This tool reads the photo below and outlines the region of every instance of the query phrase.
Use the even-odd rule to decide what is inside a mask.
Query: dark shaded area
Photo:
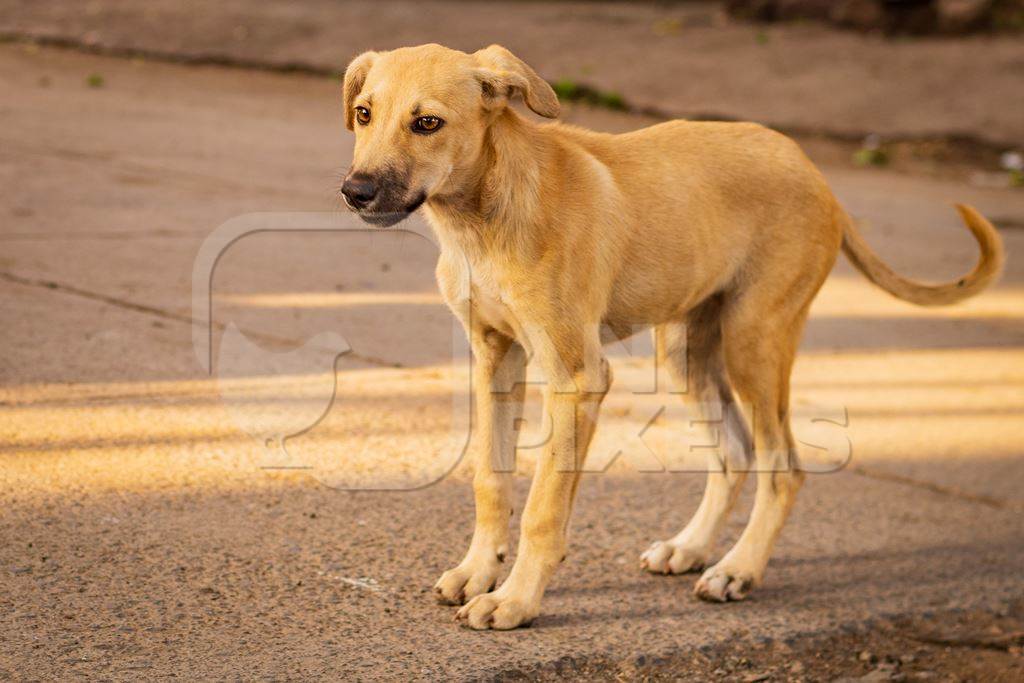
[[[553,680],[576,679],[594,680],[695,681],[719,680],[740,681],[888,681],[915,680],[1015,682],[1024,677],[1024,663],[1020,646],[1024,641],[1024,601],[1014,601],[994,611],[945,612],[918,619],[882,620],[868,630],[849,630],[838,635],[781,641],[731,642],[665,657],[639,656],[632,660],[614,661],[602,659],[582,661],[569,655],[530,672],[502,670],[493,680]]]
[[[822,21],[838,26],[864,31],[880,31],[890,34],[932,34],[959,35],[979,32],[1024,30],[1024,3],[1020,0],[728,0],[725,4],[730,15],[743,19],[766,22],[803,20],[808,19]]]

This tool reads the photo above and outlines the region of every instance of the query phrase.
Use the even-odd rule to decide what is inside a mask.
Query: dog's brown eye
[[[432,116],[422,116],[414,120],[412,128],[414,132],[425,134],[434,132],[441,128],[444,123],[442,119]]]
[[[355,109],[355,117],[359,124],[364,125],[368,124],[371,118],[370,111],[366,108],[358,105]]]

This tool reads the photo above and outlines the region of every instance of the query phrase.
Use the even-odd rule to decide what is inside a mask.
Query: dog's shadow
[[[638,580],[626,582],[604,582],[592,585],[578,586],[561,586],[548,590],[546,595],[555,598],[583,598],[584,604],[588,597],[595,598],[609,607],[584,607],[581,611],[557,613],[543,616],[534,623],[535,628],[570,626],[584,622],[591,622],[631,620],[647,620],[679,616],[680,612],[686,610],[713,610],[723,606],[699,600],[693,593],[693,586],[700,573],[691,572],[681,575],[660,575],[648,574]],[[755,604],[771,604],[775,601],[773,597],[765,595],[765,599],[752,598],[734,605],[743,609]],[[629,601],[616,598],[617,594],[628,594],[636,597]]]
[[[570,609],[543,615],[534,622],[533,628],[561,628],[588,622],[607,622],[678,617],[688,610],[697,618],[706,618],[723,609],[746,612],[770,612],[783,608],[818,609],[848,602],[851,588],[857,588],[858,603],[873,602],[873,595],[884,603],[886,595],[915,593],[934,594],[944,591],[943,586],[958,583],[966,573],[978,570],[972,559],[979,549],[971,544],[942,544],[900,551],[870,551],[848,555],[774,559],[768,584],[756,590],[745,600],[726,604],[705,602],[693,595],[693,585],[700,573],[664,576],[649,574],[628,581],[606,581],[588,585],[560,585],[547,590],[547,594]],[[1021,557],[1005,557],[986,563],[986,574],[997,579],[1019,571]],[[819,567],[841,564],[843,569],[829,577],[822,574]],[[893,562],[904,568],[909,563],[915,570],[892,572]],[[888,611],[889,604],[880,604],[880,611]],[[576,603],[574,611],[567,603]],[[957,557],[959,562],[948,562]]]

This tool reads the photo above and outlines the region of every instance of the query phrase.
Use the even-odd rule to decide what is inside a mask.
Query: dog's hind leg
[[[751,588],[760,584],[774,543],[788,516],[804,478],[797,459],[796,445],[789,424],[790,372],[809,304],[798,307],[803,298],[790,292],[756,293],[749,291],[723,318],[724,348],[728,375],[737,394],[752,416],[756,461],[757,491],[750,519],[738,542],[716,565],[707,570],[697,582],[694,592],[702,599],[720,602],[743,599]]]
[[[708,476],[705,491],[699,507],[687,525],[671,539],[655,542],[641,555],[641,567],[652,573],[675,574],[702,570],[707,564],[713,551],[715,541],[735,502],[746,476],[752,456],[752,442],[746,422],[735,400],[726,375],[723,353],[720,316],[722,306],[721,297],[714,297],[693,310],[685,323],[662,325],[655,331],[659,363],[667,365],[673,380],[686,402],[709,420],[719,424],[721,450],[708,454]]]
[[[443,574],[434,587],[438,600],[448,604],[459,604],[493,589],[498,577],[501,565],[509,551],[509,528],[512,509],[511,496],[511,481],[514,462],[518,421],[521,417],[525,390],[526,353],[519,344],[493,330],[485,329],[470,329],[470,338],[474,356],[473,379],[477,421],[470,447],[474,468],[473,485],[476,509],[475,528],[470,546],[459,565]]]

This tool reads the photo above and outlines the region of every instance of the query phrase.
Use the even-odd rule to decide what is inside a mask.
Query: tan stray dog
[[[757,471],[757,492],[749,524],[734,547],[696,581],[696,595],[713,602],[740,599],[761,581],[773,546],[803,481],[788,418],[790,372],[808,309],[841,248],[865,277],[893,295],[920,305],[946,305],[979,293],[999,274],[1004,256],[1000,240],[992,225],[970,206],[956,207],[981,247],[981,260],[970,274],[947,284],[924,286],[893,273],[864,242],[816,168],[789,138],[755,124],[674,121],[621,135],[597,133],[555,123],[538,126],[507,106],[518,95],[534,113],[553,119],[560,109],[555,93],[532,69],[499,45],[468,54],[435,45],[361,54],[349,65],[343,81],[346,124],[356,132],[355,158],[342,190],[348,205],[370,223],[391,225],[422,205],[442,247],[436,272],[442,295],[466,328],[473,352],[477,425],[470,446],[475,462],[476,528],[464,560],[441,576],[435,588],[443,602],[464,604],[456,615],[474,629],[507,629],[527,624],[538,614],[545,587],[566,552],[566,533],[580,471],[611,374],[602,354],[602,337],[628,336],[642,326],[655,328],[659,359],[671,368],[695,408],[721,407],[728,452],[709,475],[703,500],[690,523],[672,539],[653,544],[640,561],[652,573],[680,573],[703,569],[749,468]],[[523,516],[518,556],[507,579],[494,591],[500,565],[508,553],[511,502],[508,464],[513,460],[527,358],[534,358],[545,378],[544,407],[552,435],[539,458]],[[749,425],[738,405],[748,406],[755,418]]]

